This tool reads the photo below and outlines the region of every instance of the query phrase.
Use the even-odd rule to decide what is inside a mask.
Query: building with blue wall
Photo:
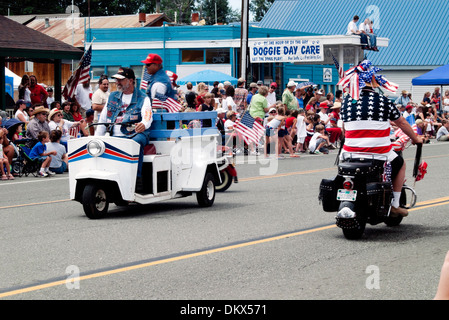
[[[120,66],[129,67],[135,71],[136,76],[140,78],[143,70],[141,61],[150,53],[158,53],[164,61],[164,69],[175,72],[180,78],[200,70],[209,69],[223,72],[237,78],[240,78],[240,40],[241,34],[240,25],[188,26],[174,26],[165,24],[164,27],[136,28],[90,29],[85,33],[94,39],[92,46],[92,77],[94,81],[102,74],[113,75]],[[254,82],[262,79],[266,85],[276,80],[280,88],[284,88],[287,82],[291,79],[311,81],[319,85],[326,85],[329,91],[334,91],[338,78],[338,73],[331,61],[328,65],[282,63],[252,63],[249,69],[248,82]],[[306,38],[315,38],[321,35],[310,32],[289,31],[249,26],[249,39]],[[323,67],[332,73],[331,79],[323,80]]]

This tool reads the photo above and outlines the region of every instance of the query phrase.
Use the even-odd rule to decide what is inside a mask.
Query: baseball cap
[[[131,79],[135,79],[135,75],[133,70],[129,68],[126,68],[122,67],[118,70],[117,74],[113,75],[112,78],[120,79],[124,79],[126,78]]]
[[[319,106],[321,108],[328,108],[328,106],[326,102],[321,102]]]
[[[257,85],[263,85],[263,81],[259,80],[258,82],[257,80]]]
[[[162,59],[159,55],[155,54],[149,54],[146,59],[141,61],[142,63],[147,64],[155,63],[156,64],[162,64]]]
[[[277,83],[276,82],[272,82],[270,86],[272,87],[276,87],[277,89]]]
[[[249,87],[252,88],[257,88],[257,84],[253,82],[251,83],[250,83]]]
[[[295,84],[297,83],[293,81],[289,81],[287,85],[287,87],[291,87],[295,86],[295,88],[297,84]]]
[[[245,79],[241,77],[241,78],[238,79],[238,82],[242,82],[242,83],[247,81]]]
[[[316,91],[316,95],[317,94],[323,95],[324,94],[324,90],[322,89],[320,89]]]

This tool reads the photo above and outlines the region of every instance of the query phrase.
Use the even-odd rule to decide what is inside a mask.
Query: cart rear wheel
[[[202,207],[209,207],[213,205],[215,196],[215,182],[213,174],[209,172],[210,173],[206,173],[203,184],[201,190],[196,193],[198,204]]]
[[[231,186],[232,182],[232,177],[230,173],[226,170],[220,171],[220,173],[222,183],[218,185],[216,185],[216,191],[219,192],[223,192],[225,191]]]
[[[109,203],[108,195],[105,189],[95,184],[89,184],[84,188],[82,200],[84,211],[87,217],[91,219],[99,219],[103,217],[107,214]]]

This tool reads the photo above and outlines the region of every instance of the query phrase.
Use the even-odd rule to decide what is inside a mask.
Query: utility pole
[[[241,54],[241,58],[240,65],[241,71],[240,77],[247,79],[248,63],[248,33],[249,27],[248,29],[249,19],[249,0],[242,0],[241,27],[241,46],[240,50]]]

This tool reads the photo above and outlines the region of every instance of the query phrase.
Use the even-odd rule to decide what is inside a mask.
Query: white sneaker
[[[49,175],[45,172],[39,171],[38,175],[41,177],[46,177]]]
[[[55,172],[49,170],[48,172],[47,170],[47,174],[51,176],[52,176],[56,174]]]

